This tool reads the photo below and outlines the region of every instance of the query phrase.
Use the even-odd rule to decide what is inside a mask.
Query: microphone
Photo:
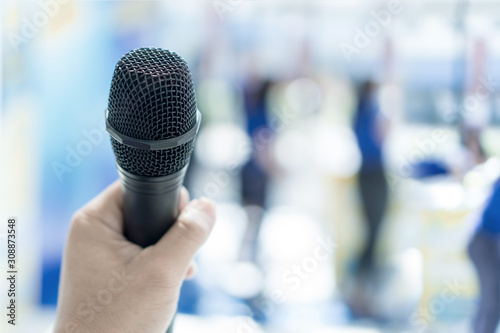
[[[140,48],[129,52],[119,60],[114,70],[106,114],[106,127],[111,137],[111,142],[123,188],[124,234],[127,239],[143,247],[155,244],[171,227],[179,214],[180,194],[184,178],[190,159],[201,120],[201,114],[197,108],[193,80],[186,62],[174,52],[157,48]],[[172,332],[172,324],[166,333]]]
[[[124,232],[127,239],[143,247],[155,244],[167,231],[175,221],[179,213],[180,193],[186,170],[188,166],[201,120],[201,113],[197,110],[193,79],[186,62],[174,52],[157,48],[141,48],[129,52],[118,61],[112,79],[106,117],[106,127],[111,137],[111,142],[123,188]]]
[[[125,54],[117,63],[113,75],[106,114],[106,128],[110,135],[119,175],[123,185],[124,231],[128,240],[144,247],[155,244],[172,225],[179,214],[180,191],[193,149],[196,136],[200,125],[201,115],[196,106],[196,100],[191,72],[185,61],[175,53],[158,48],[140,48]]]

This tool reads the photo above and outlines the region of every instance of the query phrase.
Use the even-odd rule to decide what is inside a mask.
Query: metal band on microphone
[[[201,121],[201,113],[197,108],[196,119],[196,123],[192,129],[185,133],[179,136],[173,138],[162,140],[143,140],[130,137],[122,134],[118,132],[109,124],[108,115],[109,112],[107,108],[105,111],[106,125],[106,129],[110,136],[119,142],[125,145],[135,148],[146,150],[161,150],[174,148],[185,143],[186,143],[195,138],[199,129]]]

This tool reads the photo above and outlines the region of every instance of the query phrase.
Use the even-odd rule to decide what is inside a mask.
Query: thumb
[[[208,237],[213,227],[215,219],[215,205],[210,199],[202,198],[190,202],[182,211],[175,223],[170,229],[153,247],[153,251],[152,255],[164,263],[171,270],[180,274],[184,278],[185,274],[189,267],[192,260],[196,253]]]

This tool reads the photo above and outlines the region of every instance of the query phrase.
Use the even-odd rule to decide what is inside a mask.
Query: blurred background
[[[118,177],[108,134],[104,131],[104,116],[114,65],[123,54],[138,47],[153,46],[174,50],[186,60],[192,71],[203,121],[185,184],[193,197],[208,196],[218,203],[217,227],[197,258],[200,269],[196,278],[184,284],[179,305],[178,332],[292,333],[367,332],[470,332],[478,306],[481,260],[470,260],[467,247],[473,258],[495,257],[482,241],[470,242],[483,228],[495,235],[494,219],[484,217],[500,171],[500,6],[494,0],[288,1],[97,1],[49,0],[33,1],[1,0],[1,16],[0,213],[3,222],[10,216],[18,217],[19,271],[19,323],[14,330],[2,320],[2,332],[50,332],[55,316],[62,251],[72,214]],[[6,224],[1,225],[0,240],[5,247]],[[6,280],[1,277],[0,290],[7,290]],[[485,289],[494,298],[498,291]]]

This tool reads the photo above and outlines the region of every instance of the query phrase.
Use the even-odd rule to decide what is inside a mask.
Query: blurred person
[[[252,144],[252,154],[250,159],[243,167],[241,171],[241,192],[243,204],[247,210],[248,218],[248,224],[243,241],[240,259],[244,261],[256,262],[256,257],[258,236],[266,202],[267,196],[268,179],[267,166],[267,157],[269,146],[269,135],[271,131],[267,117],[268,113],[267,104],[267,98],[269,91],[272,86],[272,81],[268,79],[263,81],[256,79],[252,79],[244,88],[244,113],[246,121],[246,129]]]
[[[180,206],[181,213],[172,228],[154,245],[144,248],[130,242],[123,236],[123,212],[122,189],[120,182],[115,182],[74,215],[64,255],[58,306],[58,314],[54,332],[58,333],[75,332],[126,332],[165,333],[175,314],[181,286],[184,280],[194,275],[193,258],[210,233],[215,220],[215,209],[212,202],[203,198],[189,202],[188,192],[183,188]]]
[[[460,130],[461,143],[468,153],[471,167],[482,164],[486,161],[487,157],[480,140],[482,131],[490,124],[491,118],[491,97],[490,92],[478,99],[478,91],[482,91],[486,88],[482,80],[487,74],[487,49],[485,41],[481,38],[473,39],[472,55],[470,62],[466,62],[466,66],[457,68],[457,69],[466,80],[464,84],[464,90],[459,97],[462,101],[463,105],[459,119],[461,127]],[[471,107],[470,101],[474,101],[474,106]],[[465,73],[470,70],[470,77]]]
[[[351,302],[351,309],[355,315],[364,316],[369,316],[369,300],[363,299],[367,297],[367,288],[373,277],[376,269],[375,254],[381,227],[385,216],[388,203],[388,184],[385,174],[382,147],[384,143],[387,121],[381,114],[377,98],[377,85],[371,81],[366,81],[361,85],[354,122],[354,130],[362,158],[361,167],[358,176],[358,185],[367,233],[363,248],[357,262],[355,273],[356,282],[358,289]]]
[[[481,140],[481,135],[483,131],[486,127],[487,123],[480,126],[474,126],[471,124],[463,122],[460,129],[461,145],[465,155],[464,160],[462,167],[462,175],[464,175],[474,167],[480,164],[483,164],[487,159],[487,155],[483,147]]]
[[[480,290],[478,304],[476,313],[473,323],[473,333],[495,333],[500,317],[500,209],[500,178],[494,185],[492,194],[481,216],[480,222],[468,246],[468,252],[476,270],[479,282]]]
[[[388,184],[385,175],[382,147],[385,138],[384,119],[380,112],[377,97],[377,87],[375,83],[370,80],[362,84],[358,101],[357,111],[354,124],[354,129],[358,144],[362,157],[362,162],[358,177],[358,182],[368,235],[365,246],[359,259],[358,273],[362,276],[371,274],[375,264],[375,250],[381,225],[384,218],[388,201]]]
[[[447,162],[456,179],[462,180],[467,173],[475,167],[486,162],[488,158],[487,154],[481,141],[481,137],[484,130],[489,126],[491,118],[490,99],[486,99],[476,102],[478,103],[473,112],[465,107],[461,112],[463,113],[454,114],[450,119],[457,124],[460,137],[460,145],[457,149],[450,152],[447,157]],[[461,97],[458,98],[463,100],[465,106],[465,99]]]

